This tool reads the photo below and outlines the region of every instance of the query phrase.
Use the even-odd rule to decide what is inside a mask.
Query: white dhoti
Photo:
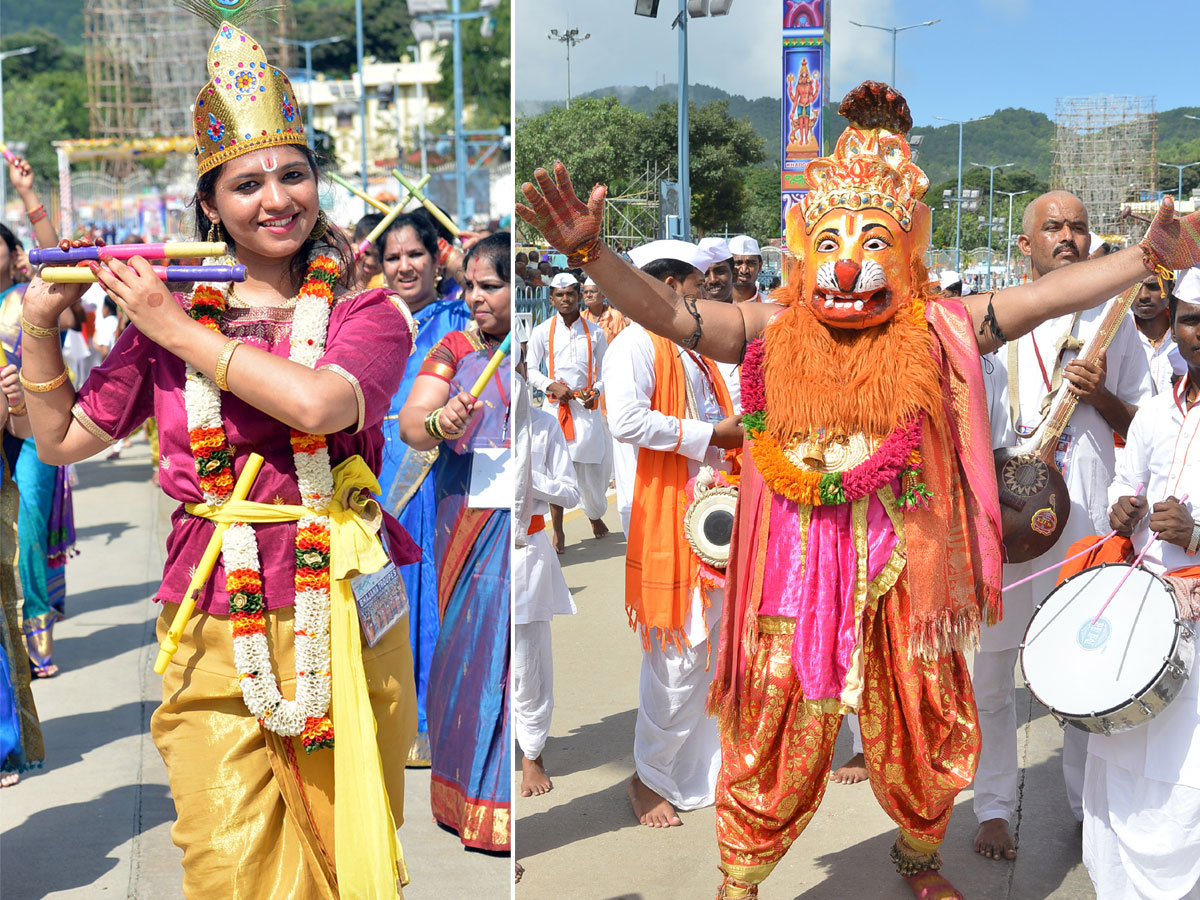
[[[1083,800],[1087,811],[1083,834],[1083,858],[1100,900],[1200,900],[1200,789],[1146,778],[1094,755],[1088,759]]]
[[[720,747],[716,721],[706,714],[706,701],[713,674],[709,658],[710,646],[715,654],[722,591],[713,593],[706,634],[704,620],[695,621],[699,633],[690,639],[692,644],[679,649],[669,644],[665,649],[653,639],[649,650],[644,649],[640,678],[638,715],[635,728],[634,759],[639,780],[680,810],[698,809],[713,804],[720,763]],[[693,596],[693,621],[700,603],[698,591]]]
[[[612,475],[611,455],[608,455],[603,462],[589,463],[574,462],[575,473],[580,496],[580,506],[587,518],[593,521],[602,518],[608,507],[607,491]]]
[[[994,651],[975,651],[972,679],[978,712],[982,744],[978,768],[974,780],[974,811],[979,822],[997,818],[1013,823],[1018,803],[1019,781],[1015,672],[1019,650],[1014,648]],[[1078,821],[1083,821],[1083,800],[1084,765],[1087,755],[1088,733],[1069,727],[1063,731],[1062,767],[1069,806]]]
[[[516,737],[519,748],[525,757],[532,760],[541,757],[549,731],[554,703],[553,690],[552,634],[549,620],[515,625],[514,636],[512,692],[512,704]]]

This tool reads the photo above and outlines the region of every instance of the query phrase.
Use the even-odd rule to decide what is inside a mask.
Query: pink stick
[[[1132,573],[1140,564],[1146,555],[1151,546],[1159,540],[1160,533],[1155,533],[1143,549],[1136,558],[1128,570],[1109,597],[1102,606],[1092,621],[1092,625],[1096,623],[1108,606],[1119,592],[1121,588]],[[1187,500],[1188,496],[1186,493],[1177,502],[1181,504]]]
[[[1113,530],[1103,537],[1095,544],[1091,545],[1082,551],[1044,569],[1003,587],[1002,592],[1028,582],[1065,564],[1086,555],[1115,535],[1117,531]],[[1134,495],[1140,496],[1144,487],[1144,483],[1139,483]]]

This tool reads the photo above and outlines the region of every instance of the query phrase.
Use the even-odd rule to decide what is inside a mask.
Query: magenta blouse
[[[125,330],[102,365],[94,369],[79,392],[73,414],[94,436],[109,442],[125,437],[151,416],[157,419],[160,445],[160,483],[164,492],[182,505],[173,514],[162,584],[156,596],[157,601],[180,602],[215,526],[212,522],[186,514],[182,504],[203,501],[190,448],[184,402],[185,362],[130,327]],[[375,473],[379,472],[384,441],[380,427],[403,375],[413,340],[405,317],[393,303],[389,290],[373,289],[339,298],[331,311],[326,350],[316,367],[331,369],[352,384],[357,401],[357,425],[327,437],[332,466],[358,453]],[[234,461],[235,479],[251,450],[259,453],[265,460],[248,499],[263,503],[300,504],[288,427],[227,392],[222,394],[222,417]],[[269,610],[294,605],[295,522],[256,525],[265,598]],[[290,350],[291,308],[228,309],[222,333],[287,359]],[[398,566],[420,559],[420,550],[392,516],[385,513],[391,557]],[[197,601],[199,609],[218,614],[229,613],[223,566],[220,561]],[[175,296],[186,309],[186,295]]]

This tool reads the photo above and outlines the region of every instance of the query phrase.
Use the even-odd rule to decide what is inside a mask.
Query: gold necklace
[[[297,305],[299,297],[298,294],[287,299],[280,304],[266,305],[252,304],[238,297],[235,288],[231,282],[227,295],[227,307],[232,308],[244,309],[259,308],[292,309]]]

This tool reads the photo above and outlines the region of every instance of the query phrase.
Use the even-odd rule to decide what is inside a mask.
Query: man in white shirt
[[[653,828],[683,824],[676,811],[712,805],[721,760],[716,722],[707,716],[705,706],[711,678],[709,641],[715,640],[722,604],[722,590],[706,590],[690,576],[684,581],[678,573],[694,569],[690,546],[682,535],[681,506],[687,481],[697,474],[702,464],[724,468],[723,450],[741,447],[742,429],[713,362],[631,323],[613,342],[604,364],[609,427],[617,444],[616,473],[618,506],[628,539],[625,591],[631,624],[641,633],[643,652],[634,751],[636,771],[627,789],[638,821]],[[709,258],[696,244],[661,240],[630,251],[632,263],[683,295],[704,298],[703,278]]]
[[[732,237],[727,244],[731,252],[734,276],[733,289],[733,302],[756,302],[765,299],[759,290],[758,278],[762,270],[763,264],[759,243],[753,238],[745,234]]]
[[[594,537],[601,538],[609,533],[602,518],[607,508],[607,490],[611,475],[611,448],[600,407],[600,396],[604,389],[601,373],[608,342],[601,329],[581,318],[581,292],[578,280],[570,273],[559,273],[552,279],[550,299],[557,313],[534,329],[528,342],[527,355],[529,384],[545,393],[550,404],[549,410],[557,415],[574,463],[582,510],[591,522]],[[561,553],[565,544],[562,522],[563,507],[551,503],[555,549]]]
[[[704,286],[710,300],[727,303],[733,303],[733,255],[727,242],[719,238],[705,238],[698,242],[698,246],[709,253],[711,261],[705,273]],[[740,363],[717,362],[716,364],[725,382],[734,405],[734,413],[741,413],[740,388]]]
[[[1142,900],[1146,898],[1200,898],[1200,675],[1194,662],[1191,674],[1178,696],[1149,723],[1116,735],[1089,735],[1084,794],[1083,857],[1100,900]],[[1193,573],[1200,544],[1200,453],[1191,447],[1200,427],[1200,269],[1188,269],[1178,281],[1171,320],[1187,372],[1178,389],[1162,391],[1140,408],[1130,428],[1125,451],[1108,494],[1113,502],[1109,523],[1118,533],[1131,537],[1135,553],[1150,545],[1142,564],[1155,573],[1189,575],[1174,582],[1176,601],[1191,633],[1185,639],[1194,644],[1200,591]],[[1144,494],[1137,496],[1139,484],[1147,485]]]
[[[1131,315],[1150,369],[1153,391],[1157,394],[1169,391],[1175,377],[1186,373],[1187,368],[1177,348],[1171,325],[1168,307],[1169,296],[1175,281],[1164,279],[1164,284],[1160,285],[1158,277],[1152,274],[1142,284],[1131,310]]]
[[[1149,373],[1131,321],[1123,318],[1108,349],[1095,364],[1076,359],[1098,331],[1109,307],[1104,305],[1079,314],[1052,319],[988,357],[984,363],[985,380],[993,413],[993,446],[1011,446],[1032,437],[1047,414],[1046,398],[1065,387],[1081,401],[1056,446],[1055,461],[1065,479],[1072,507],[1065,528],[1053,548],[1032,561],[1004,566],[1005,585],[1062,561],[1074,540],[1096,533],[1107,521],[1107,488],[1115,468],[1113,433],[1125,434],[1136,407],[1151,396]],[[1017,807],[1019,771],[1017,755],[1015,676],[1018,648],[1035,607],[1055,586],[1055,570],[1004,592],[1002,621],[980,631],[980,648],[974,657],[973,676],[983,746],[974,783],[974,809],[980,824],[975,840],[975,851],[992,859],[1015,859],[1016,849],[1010,827]],[[1088,257],[1089,237],[1086,209],[1076,196],[1056,190],[1034,200],[1027,209],[1018,246],[1031,261],[1033,280]],[[1081,821],[1085,734],[1069,727],[1064,734],[1062,762],[1070,807]]]
[[[554,615],[573,614],[577,611],[544,527],[551,503],[568,508],[580,502],[573,467],[565,438],[554,415],[530,405],[524,379],[519,376],[514,381],[514,414],[519,404],[528,410],[527,441],[516,441],[514,459],[519,471],[528,474],[527,502],[522,513],[529,519],[521,522],[522,540],[516,541],[512,559],[514,592],[513,714],[515,735],[522,754],[521,797],[547,794],[553,787],[543,762],[543,752],[549,731],[553,706],[553,671],[551,621]]]

